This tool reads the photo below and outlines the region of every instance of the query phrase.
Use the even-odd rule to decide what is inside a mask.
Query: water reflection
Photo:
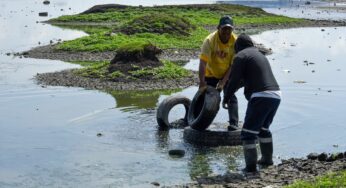
[[[196,180],[197,178],[206,177],[217,174],[224,174],[230,172],[234,172],[238,171],[239,164],[239,160],[242,154],[242,150],[241,147],[220,147],[214,148],[200,147],[198,148],[193,148],[191,152],[188,164],[189,173],[191,180]]]
[[[106,92],[110,94],[115,98],[116,102],[116,108],[120,108],[123,111],[132,111],[140,109],[152,109],[156,107],[158,102],[159,97],[162,95],[170,95],[177,92],[181,91],[183,89],[173,89],[169,90],[159,90],[137,91],[121,91],[117,90],[109,91]]]

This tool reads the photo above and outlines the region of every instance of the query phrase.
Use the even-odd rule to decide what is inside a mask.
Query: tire
[[[241,138],[240,136],[241,130],[231,131],[216,129],[218,130],[207,130],[201,131],[195,130],[189,127],[184,128],[184,133],[183,137],[185,141],[185,142],[189,143],[193,145],[202,146],[208,146],[212,147],[221,146],[237,146],[242,144]]]
[[[183,104],[185,108],[185,114],[183,120],[186,123],[182,123],[186,126],[187,126],[187,114],[189,110],[189,107],[192,101],[184,96],[178,95],[175,96],[171,96],[163,100],[160,104],[157,110],[156,118],[158,123],[159,127],[165,129],[172,128],[172,125],[169,123],[168,118],[169,113],[171,109],[175,106],[179,104]]]
[[[192,101],[190,108],[188,112],[188,125],[192,128],[196,130],[202,131],[208,128],[209,125],[211,124],[219,110],[220,103],[221,99],[219,91],[217,91],[214,87],[208,86],[205,92],[198,91],[195,95]]]

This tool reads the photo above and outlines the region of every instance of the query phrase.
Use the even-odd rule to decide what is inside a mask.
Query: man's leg
[[[270,109],[270,110],[266,118],[258,136],[259,136],[259,141],[261,153],[261,159],[257,163],[263,166],[268,166],[273,165],[273,159],[272,161],[273,151],[273,144],[272,135],[269,129],[269,127],[271,124],[278,108],[280,103],[280,99],[276,99],[268,98],[268,104],[267,108]]]
[[[272,109],[267,107],[269,103],[268,98],[257,97],[250,99],[247,107],[244,124],[241,134],[241,138],[243,143],[244,154],[246,165],[245,172],[252,172],[256,171],[257,161],[257,151],[256,147],[254,147],[257,137],[267,118],[267,117],[271,110]]]
[[[229,125],[228,129],[229,131],[233,131],[238,129],[238,123],[239,119],[238,110],[238,103],[237,98],[234,93],[230,98],[229,102],[228,103],[228,107],[229,121]]]

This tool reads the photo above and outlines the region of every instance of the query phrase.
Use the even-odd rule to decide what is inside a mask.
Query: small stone
[[[321,29],[322,32],[326,30],[325,29]]]
[[[312,73],[315,73],[315,70],[312,70]]]
[[[306,157],[309,159],[314,160],[318,159],[319,154],[317,153],[311,153]]]
[[[327,92],[332,92],[332,90],[328,90]]]
[[[318,160],[321,161],[326,161],[327,157],[328,157],[327,153],[324,152],[318,155]]]
[[[40,12],[39,15],[40,16],[44,17],[48,16],[48,12]]]
[[[98,138],[99,137],[103,136],[103,134],[101,133],[97,133]]]
[[[173,150],[169,150],[169,155],[173,157],[179,157],[179,158],[184,156],[185,155],[185,151],[180,149],[171,149]]]
[[[49,5],[50,3],[50,1],[46,0],[42,2],[44,3],[42,4]]]
[[[152,185],[156,186],[160,186],[161,185],[157,182],[151,182]]]

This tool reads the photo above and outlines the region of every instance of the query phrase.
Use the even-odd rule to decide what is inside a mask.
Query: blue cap
[[[232,17],[231,17],[227,15],[222,17],[221,16],[219,23],[219,27],[221,28],[225,27],[229,27],[234,28],[233,20]]]

